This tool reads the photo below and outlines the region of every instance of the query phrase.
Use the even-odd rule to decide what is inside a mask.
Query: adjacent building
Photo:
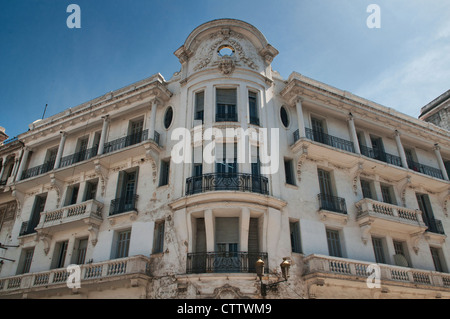
[[[262,298],[261,282],[268,284],[282,280],[280,264],[284,259],[291,262],[289,279],[268,289],[265,298],[450,298],[450,249],[446,240],[450,227],[448,214],[450,194],[448,164],[450,160],[450,139],[448,130],[422,121],[294,72],[285,80],[270,65],[279,53],[253,25],[235,19],[219,19],[198,26],[175,53],[182,67],[168,81],[158,74],[30,125],[30,129],[12,142],[0,146],[2,168],[0,192],[1,244],[0,298]],[[265,261],[265,275],[257,277],[257,260]],[[381,279],[379,286],[367,285],[368,277]],[[79,272],[68,271],[68,265],[79,265]],[[80,286],[73,285],[73,278],[80,278]]]

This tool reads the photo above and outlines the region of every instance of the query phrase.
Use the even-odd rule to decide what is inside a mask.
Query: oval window
[[[164,118],[164,127],[167,129],[171,126],[173,118],[173,111],[172,107],[169,107],[166,111]]]
[[[218,50],[218,55],[222,57],[226,56],[230,56],[234,55],[235,50],[234,49],[234,48],[228,45],[222,45]]]
[[[287,111],[283,105],[280,110],[280,117],[283,124],[286,129],[289,125],[289,116]]]

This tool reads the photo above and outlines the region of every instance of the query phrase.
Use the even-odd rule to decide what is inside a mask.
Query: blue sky
[[[2,2],[0,13],[0,126],[6,127],[6,133],[11,137],[27,131],[30,123],[42,117],[45,105],[49,104],[45,116],[49,116],[160,72],[168,81],[181,67],[173,52],[181,46],[191,31],[201,24],[214,19],[231,18],[243,20],[257,27],[280,53],[273,62],[273,68],[286,78],[294,71],[392,108],[414,117],[418,116],[421,107],[450,88],[450,0],[438,0],[279,0],[275,1],[223,0],[194,1],[170,0],[16,0]],[[66,24],[67,6],[75,3],[81,7],[81,29],[69,29]],[[369,29],[365,23],[370,14],[365,11],[372,2],[381,8],[381,29]]]

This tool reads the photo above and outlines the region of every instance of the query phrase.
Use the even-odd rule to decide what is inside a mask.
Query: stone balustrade
[[[411,209],[395,205],[377,201],[369,198],[366,198],[361,200],[355,204],[358,209],[357,219],[361,217],[368,214],[376,214],[382,216],[387,216],[395,218],[401,221],[416,222],[414,223],[423,224],[422,213],[420,210]]]
[[[40,221],[36,229],[40,229],[74,221],[82,219],[89,217],[93,217],[101,220],[102,216],[101,211],[103,207],[103,204],[95,200],[89,200],[84,202],[64,207],[56,210],[50,211],[42,212],[40,217]]]
[[[134,274],[141,274],[150,275],[149,269],[150,258],[140,255],[118,259],[95,263],[80,265],[80,274],[81,286],[83,286],[83,281],[98,279],[103,279],[116,276]],[[40,287],[44,286],[49,288],[52,286],[65,285],[69,277],[70,273],[64,268],[41,272],[24,274],[10,277],[0,278],[0,295],[6,293],[15,291]]]
[[[362,279],[367,279],[374,271],[368,271],[368,267],[373,263],[342,258],[320,255],[312,254],[304,258],[305,268],[304,276],[319,274],[323,276],[332,275],[348,276],[347,280],[355,280],[356,276]],[[425,285],[437,287],[450,288],[450,274],[433,271],[410,268],[384,264],[377,264],[380,268],[380,279],[382,284],[386,281],[391,281],[407,283],[417,285]]]

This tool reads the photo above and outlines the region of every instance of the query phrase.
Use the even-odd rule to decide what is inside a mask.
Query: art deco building
[[[445,165],[450,159],[449,131],[293,72],[286,80],[270,67],[278,52],[255,27],[239,20],[221,19],[202,24],[190,33],[185,42],[175,53],[182,68],[168,81],[158,74],[32,124],[17,140],[0,147],[1,174],[0,205],[2,224],[0,235],[1,248],[0,298],[262,298],[263,291],[256,264],[259,259],[265,262],[264,285],[282,280],[280,262],[290,261],[289,279],[266,289],[266,298],[450,298],[450,251],[446,234],[450,232],[449,205],[450,185]],[[68,287],[68,265],[80,265],[80,287]],[[366,282],[370,276],[378,276],[381,285],[370,286]]]

